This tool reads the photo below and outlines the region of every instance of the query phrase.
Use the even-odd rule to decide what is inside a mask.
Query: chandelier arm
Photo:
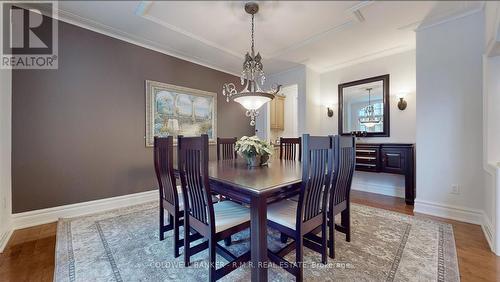
[[[270,94],[276,95],[281,89],[282,85],[278,84],[275,84],[272,88],[270,92]]]

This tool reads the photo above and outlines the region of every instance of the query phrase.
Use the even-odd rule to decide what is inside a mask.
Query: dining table
[[[301,182],[301,166],[300,161],[272,159],[271,162],[264,166],[254,167],[249,167],[246,161],[241,158],[237,159],[214,161],[209,161],[209,180],[211,191],[220,194],[232,200],[249,206],[250,210],[250,234],[251,260],[249,263],[251,270],[251,281],[267,281],[268,277],[268,269],[270,265],[267,254],[267,207],[268,203],[292,196],[296,194]]]

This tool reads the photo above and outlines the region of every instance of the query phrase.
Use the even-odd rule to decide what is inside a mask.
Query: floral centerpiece
[[[273,146],[268,142],[261,140],[256,136],[249,137],[244,135],[241,139],[236,142],[235,149],[242,157],[246,159],[248,165],[252,167],[261,166],[267,164],[268,161],[273,152]]]

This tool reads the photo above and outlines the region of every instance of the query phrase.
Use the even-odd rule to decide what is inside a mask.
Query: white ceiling
[[[353,1],[261,1],[259,12],[256,16],[256,50],[261,52],[266,73],[276,73],[304,63],[319,73],[387,55],[410,50],[415,48],[415,29],[430,26],[482,8],[483,1]],[[178,57],[227,72],[236,74],[240,73],[244,54],[250,48],[250,17],[243,9],[245,2],[234,1],[63,1],[59,3],[59,17],[64,20]]]

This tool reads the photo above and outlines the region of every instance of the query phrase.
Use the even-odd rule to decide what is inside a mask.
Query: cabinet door
[[[272,129],[276,129],[276,99],[273,99],[270,103],[270,128]]]
[[[276,106],[276,127],[281,130],[284,130],[284,98],[279,97],[276,101],[275,108]]]
[[[401,148],[381,148],[382,170],[383,172],[400,174],[404,174],[406,170],[406,150]]]

